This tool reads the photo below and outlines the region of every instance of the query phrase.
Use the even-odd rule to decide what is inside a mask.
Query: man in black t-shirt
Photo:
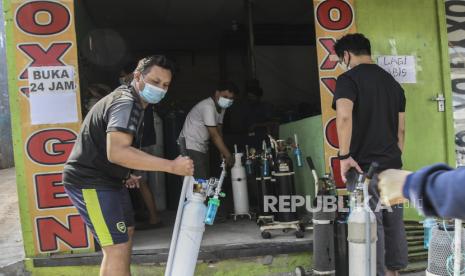
[[[172,79],[172,65],[164,56],[151,56],[140,61],[134,73],[134,79],[130,85],[122,85],[94,105],[85,118],[82,124],[81,129],[72,151],[64,168],[63,179],[65,190],[73,204],[77,209],[84,221],[91,230],[102,248],[103,258],[100,270],[100,275],[130,276],[130,262],[134,224],[132,208],[127,190],[125,186],[134,187],[138,185],[136,177],[130,175],[130,169],[149,171],[161,171],[181,175],[193,175],[193,162],[188,158],[180,157],[172,161],[156,157],[139,150],[144,109],[150,104],[158,103],[165,95]]]
[[[334,49],[342,65],[349,70],[338,77],[332,108],[336,109],[336,121],[339,144],[338,156],[340,161],[342,178],[346,183],[348,171],[353,168],[360,173],[367,170],[372,162],[379,162],[380,170],[391,169],[400,169],[402,165],[401,156],[404,142],[405,110],[406,102],[403,89],[392,76],[373,62],[371,58],[371,48],[369,40],[361,34],[348,34],[336,42]],[[370,204],[377,218],[377,275],[397,275],[397,271],[408,266],[408,252],[404,226],[402,205],[395,206],[389,210],[376,210],[379,200],[379,193],[372,188],[370,192],[371,197]]]

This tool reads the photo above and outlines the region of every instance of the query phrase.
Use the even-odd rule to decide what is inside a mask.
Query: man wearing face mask
[[[380,170],[393,169],[400,169],[402,165],[401,155],[403,151],[405,122],[404,114],[406,102],[403,89],[391,75],[373,62],[371,58],[371,48],[369,40],[361,34],[348,34],[337,41],[334,48],[339,60],[349,70],[338,77],[332,106],[336,111],[336,121],[339,144],[338,156],[340,161],[341,175],[345,183],[348,173],[367,171],[371,162],[378,162]],[[392,210],[376,210],[379,200],[379,193],[373,189],[370,193],[370,206],[373,210],[377,219],[377,275],[398,275],[397,271],[406,267],[408,263],[406,235],[403,220],[403,212],[402,205],[393,206]]]
[[[223,81],[218,84],[213,95],[195,105],[192,110],[188,114],[182,130],[179,136],[185,138],[189,156],[194,160],[195,171],[194,177],[206,179],[209,177],[209,163],[208,152],[209,140],[211,139],[221,154],[225,159],[227,164],[231,167],[234,163],[234,158],[226,146],[223,139],[222,128],[223,120],[226,109],[233,105],[234,96],[238,91],[237,87],[234,83],[227,81]]]
[[[161,171],[184,176],[193,174],[193,162],[189,158],[179,157],[174,160],[167,160],[150,155],[138,149],[140,144],[144,109],[150,104],[155,104],[162,100],[166,93],[172,78],[172,63],[163,56],[151,56],[141,60],[134,72],[134,79],[130,85],[122,85],[98,102],[87,115],[82,124],[81,129],[69,158],[64,168],[63,181],[66,193],[86,224],[90,228],[101,247],[103,252],[103,258],[100,269],[100,275],[123,276],[129,276],[132,244],[132,238],[134,231],[134,221],[132,208],[126,187],[136,187],[138,183],[138,178],[130,174],[130,169],[148,171]]]

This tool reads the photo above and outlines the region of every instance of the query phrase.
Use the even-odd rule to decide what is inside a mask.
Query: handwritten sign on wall
[[[415,56],[379,56],[377,59],[377,64],[392,75],[399,83],[416,83],[416,77]]]

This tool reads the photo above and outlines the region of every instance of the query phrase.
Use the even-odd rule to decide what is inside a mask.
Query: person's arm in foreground
[[[426,216],[434,216],[465,219],[465,169],[458,169],[454,170],[445,164],[437,164],[437,165],[426,167],[414,173],[398,170],[388,170],[380,174],[378,186],[381,194],[381,199],[384,204],[398,203],[402,197],[410,200],[414,205],[418,209]]]
[[[179,175],[193,175],[194,169],[192,160],[185,157],[179,157],[174,160],[169,160],[153,156],[137,149],[132,146],[133,136],[127,133],[117,131],[107,132],[107,157],[110,162],[127,168],[146,171],[161,171]]]
[[[336,101],[336,124],[339,143],[339,154],[342,156],[350,154],[350,147],[352,132],[352,119],[353,103],[350,99],[342,98]],[[349,170],[353,167],[357,169],[361,173],[363,172],[355,160],[351,157],[348,158],[343,160],[340,160],[341,174],[343,181],[346,182],[346,175]]]

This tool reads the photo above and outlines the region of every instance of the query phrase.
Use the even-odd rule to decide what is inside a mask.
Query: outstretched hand
[[[401,170],[389,169],[379,174],[378,188],[380,192],[380,200],[384,205],[389,206],[403,203],[408,200],[403,196],[403,189],[407,176],[412,172]]]

